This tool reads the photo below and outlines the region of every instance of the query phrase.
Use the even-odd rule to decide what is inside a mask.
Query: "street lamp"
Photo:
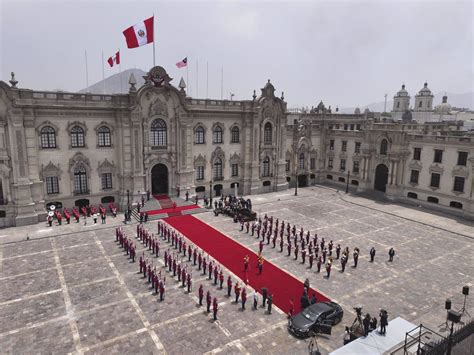
[[[127,209],[129,209],[130,203],[130,192],[127,188]]]
[[[209,205],[210,203],[210,208],[212,208],[212,178],[210,181],[210,191],[209,189],[210,200]]]
[[[348,193],[349,189],[349,184],[350,174],[350,170],[348,170],[347,180],[346,187],[346,194]]]
[[[294,196],[297,196],[298,194],[298,183],[297,166],[297,162],[298,164],[297,157],[297,153],[295,149],[295,191]]]

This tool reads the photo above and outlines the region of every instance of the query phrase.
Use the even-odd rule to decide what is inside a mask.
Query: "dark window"
[[[360,162],[358,161],[353,161],[353,173],[359,173],[359,168]]]
[[[108,203],[114,203],[115,201],[115,200],[114,196],[106,196],[101,198],[101,203],[105,204]]]
[[[400,107],[400,103],[398,100],[397,103],[396,107],[399,108]]]
[[[410,183],[413,183],[418,184],[419,178],[419,171],[417,170],[411,170],[410,181]]]
[[[79,166],[75,168],[74,173],[74,192],[77,194],[88,193],[87,182],[87,175],[86,170],[83,166]]]
[[[204,129],[202,126],[198,126],[195,130],[195,144],[203,144],[205,143],[204,136]]]
[[[214,179],[216,180],[220,180],[223,178],[222,171],[222,162],[220,158],[216,158],[214,162]]]
[[[328,160],[328,168],[333,168],[333,160],[334,159],[330,158]]]
[[[421,148],[414,148],[413,156],[413,160],[415,160],[419,161],[421,158]]]
[[[204,178],[204,166],[197,166],[196,169],[196,180],[203,180]]]
[[[112,173],[103,173],[101,176],[102,185],[102,189],[104,190],[107,189],[112,189]]]
[[[467,162],[468,152],[458,152],[458,160],[457,165],[462,166],[466,166],[467,164]]]
[[[300,170],[304,170],[305,168],[305,158],[304,153],[300,153],[299,158],[299,168]]]
[[[435,150],[434,155],[434,162],[437,163],[442,163],[443,150]]]
[[[214,128],[213,135],[213,143],[218,143],[216,144],[223,143],[223,139],[222,128],[219,126],[218,126]]]
[[[81,127],[77,126],[74,126],[71,130],[71,147],[76,148],[85,146],[84,137],[84,131]]]
[[[238,127],[234,126],[231,131],[231,143],[239,143],[240,141],[240,131]]]
[[[357,186],[359,185],[359,182],[356,180],[352,180],[351,183],[352,185]]]
[[[439,188],[440,183],[440,179],[441,175],[438,173],[432,173],[431,176],[430,186],[433,187]]]
[[[345,178],[343,177],[339,177],[338,180],[340,182],[345,182]]]
[[[340,125],[338,124],[336,124],[335,127],[335,129],[339,130],[340,129]]]
[[[57,176],[53,176],[51,177],[46,177],[46,186],[47,194],[58,194],[59,192],[59,187],[58,178]]]
[[[355,153],[360,153],[361,143],[362,142],[355,142]]]
[[[419,108],[423,107],[422,106],[422,101],[420,101],[419,104]]]
[[[311,174],[310,177],[310,179],[314,179],[315,178],[315,174]]]
[[[408,192],[407,197],[417,199],[417,194],[412,192]]]
[[[56,148],[56,140],[55,131],[52,127],[48,126],[46,126],[41,129],[41,147],[44,149],[52,148]]]
[[[288,182],[292,181],[291,180],[291,177],[287,177],[286,180]]]
[[[347,141],[342,141],[342,145],[341,150],[344,152],[348,151],[347,150]]]
[[[166,123],[164,120],[160,119],[155,119],[152,123],[150,129],[150,140],[151,146],[156,147],[166,147],[167,145],[167,128]]]
[[[315,158],[310,158],[310,169],[315,169]]]
[[[333,178],[333,176],[332,175],[328,175],[325,177],[329,180],[332,180]]]
[[[355,127],[355,125],[354,124],[350,124],[350,130],[352,130],[353,131]]]
[[[287,172],[290,171],[290,160],[286,160],[286,170]]]
[[[356,130],[359,130],[357,131],[361,130],[361,124],[356,124]]]
[[[269,157],[265,157],[263,161],[263,169],[262,176],[264,177],[268,177],[270,174],[270,162]]]
[[[348,124],[344,124],[344,130],[348,130]]]
[[[429,196],[427,199],[428,202],[434,203],[438,204],[439,200],[439,199],[435,197]]]
[[[330,150],[334,150],[334,140],[332,140],[334,139],[330,140],[329,150],[330,148]]]
[[[199,186],[195,188],[195,192],[197,193],[201,192],[205,192],[205,186]]]
[[[0,218],[5,218],[6,216],[6,211],[2,210],[0,212]]]
[[[267,181],[269,180],[263,182],[263,186],[271,186],[271,181]]]
[[[381,142],[380,149],[380,154],[383,155],[387,155],[388,147],[388,141],[385,139],[384,138]]]
[[[98,130],[98,146],[101,147],[111,147],[111,137],[110,130],[109,128],[105,126],[101,126]]]
[[[465,177],[464,179],[464,177],[455,176],[454,181],[453,191],[460,192],[464,192]]]
[[[450,203],[450,207],[456,208],[458,209],[462,209],[463,207],[464,206],[460,203],[456,201],[451,201]]]
[[[345,170],[346,168],[346,161],[345,159],[341,159],[340,162],[340,168],[341,170]]]
[[[272,141],[272,127],[271,123],[267,122],[264,127],[264,143],[271,143]]]
[[[235,163],[231,165],[231,176],[235,176],[234,177],[239,175],[238,168],[238,164],[235,164]]]

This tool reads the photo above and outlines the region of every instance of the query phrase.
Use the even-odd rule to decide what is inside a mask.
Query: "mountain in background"
[[[446,92],[446,94],[448,97],[448,102],[452,107],[461,108],[467,108],[473,111],[474,107],[474,92],[458,94]],[[368,107],[370,111],[379,112],[384,112],[384,101],[381,101],[362,106],[359,107],[362,113]],[[445,92],[440,92],[435,95],[434,102],[434,106],[438,105],[442,102],[442,98],[445,94]],[[355,107],[347,107],[345,108],[340,108],[340,113],[354,113]],[[392,111],[393,107],[393,100],[387,100],[387,110],[388,112]],[[414,98],[414,94],[410,100],[411,105],[413,108]]]
[[[140,69],[129,69],[119,73],[115,74],[100,81],[92,85],[85,89],[78,91],[81,93],[89,92],[95,94],[109,94],[128,93],[130,87],[129,83],[130,75],[133,73],[137,82],[136,88],[140,87],[145,83],[143,77],[148,73]]]

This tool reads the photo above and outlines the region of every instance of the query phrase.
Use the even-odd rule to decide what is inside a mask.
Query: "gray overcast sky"
[[[290,107],[317,104],[321,98],[325,103],[342,107],[361,105],[383,100],[384,92],[392,97],[404,81],[412,97],[421,88],[426,79],[433,92],[445,91],[459,93],[474,91],[473,18],[473,5],[471,1],[286,1],[186,1],[44,1],[0,0],[1,39],[0,44],[0,80],[10,80],[10,72],[14,70],[22,88],[76,91],[86,87],[84,49],[88,51],[89,85],[102,79],[101,52],[107,59],[117,48],[121,49],[122,70],[135,67],[147,70],[152,66],[152,45],[127,50],[122,30],[155,14],[155,32],[157,64],[164,66],[177,86],[181,75],[186,79],[186,69],[176,69],[175,63],[188,55],[192,96],[196,96],[196,61],[199,61],[199,97],[206,97],[206,62],[209,62],[209,97],[220,98],[220,71],[224,66],[224,96],[228,98],[231,90],[237,99],[250,99],[254,88],[258,91],[270,78],[279,95],[283,91]],[[106,76],[116,73],[118,69],[105,67]]]

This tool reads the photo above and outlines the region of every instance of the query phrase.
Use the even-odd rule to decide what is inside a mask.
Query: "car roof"
[[[317,303],[310,305],[308,310],[312,313],[319,314],[335,309],[330,304],[322,302],[317,302]]]

